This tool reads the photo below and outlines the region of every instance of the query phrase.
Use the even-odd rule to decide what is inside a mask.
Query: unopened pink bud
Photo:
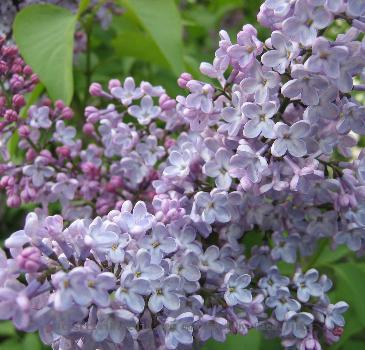
[[[26,153],[26,160],[29,162],[33,162],[37,155],[37,152],[32,148],[30,148]]]
[[[191,75],[191,74],[185,72],[181,74],[177,81],[179,87],[183,89],[185,89],[188,82],[194,78]]]
[[[26,125],[21,125],[18,130],[18,132],[20,136],[25,138],[29,136],[30,134],[30,128]]]
[[[167,95],[166,94],[162,94],[159,99],[159,104],[162,110],[168,110],[173,109],[176,105],[176,101],[172,99]]]
[[[102,86],[98,83],[92,83],[89,88],[89,92],[91,96],[102,96],[102,92],[103,92]]]
[[[9,123],[15,122],[18,118],[18,115],[16,111],[9,109],[5,111],[4,115],[4,119]]]
[[[26,65],[23,69],[23,73],[26,75],[32,75],[33,73],[33,72],[32,68],[28,65]]]
[[[108,84],[108,87],[110,91],[111,89],[116,87],[120,87],[121,85],[120,81],[116,79],[111,79]]]
[[[83,128],[83,132],[87,135],[92,135],[94,133],[95,129],[93,124],[91,123],[88,123],[84,124]]]
[[[27,247],[17,256],[16,261],[19,268],[29,273],[34,273],[38,271],[42,265],[41,257],[41,253],[39,249],[33,246],[31,247]]]
[[[21,200],[19,196],[15,194],[7,198],[7,206],[11,208],[16,208],[20,206],[21,202]]]
[[[62,157],[66,158],[70,157],[71,153],[70,149],[66,146],[59,146],[61,147],[57,147],[56,150],[57,154],[61,156]]]
[[[20,94],[17,94],[13,96],[12,101],[13,106],[17,109],[19,109],[24,106],[25,106],[26,102],[24,96]]]
[[[55,107],[58,109],[62,110],[65,106],[64,102],[61,100],[57,100],[55,103]]]
[[[62,114],[62,116],[65,120],[69,120],[73,118],[74,114],[73,110],[69,107],[64,107],[61,114]]]

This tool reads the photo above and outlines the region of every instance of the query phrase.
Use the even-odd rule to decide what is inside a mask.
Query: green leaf
[[[51,98],[55,100],[62,99],[66,104],[70,104],[73,94],[73,76],[72,72],[74,33],[77,17],[68,10],[54,5],[33,5],[26,7],[17,14],[14,24],[14,36],[21,53],[25,60],[33,69],[45,86]]]
[[[10,339],[5,341],[1,343],[0,344],[0,350],[23,350],[22,344],[16,339]]]
[[[38,334],[34,333],[29,333],[25,335],[25,336],[22,343],[23,349],[41,350],[42,348],[42,344],[40,341]]]
[[[332,266],[336,275],[335,292],[337,296],[343,299],[350,305],[350,309],[355,315],[358,321],[365,328],[365,305],[364,301],[365,289],[365,269],[363,264],[349,263],[345,263],[343,264],[335,264]],[[345,313],[345,319],[348,320],[348,314],[350,313]]]
[[[79,18],[88,7],[90,2],[90,0],[81,0],[79,4],[78,13],[77,11],[77,15]]]
[[[226,342],[222,343],[217,342],[211,340],[207,342],[203,348],[203,350],[235,350],[239,349],[256,350],[260,349],[261,335],[258,331],[254,330],[250,330],[247,335],[243,336],[228,336]]]
[[[173,0],[121,0],[122,4],[134,14],[142,26],[154,41],[159,50],[169,64],[170,67],[176,76],[180,75],[184,70],[182,36],[182,23],[180,15],[175,3]],[[141,45],[137,42],[133,42],[132,45]]]
[[[124,31],[111,41],[115,49],[117,54],[124,56],[134,57],[141,60],[150,62],[163,66],[169,65],[165,57],[160,51],[158,47],[151,37],[143,33],[128,31]]]
[[[16,334],[16,332],[13,323],[10,321],[2,321],[0,324],[0,336],[3,337],[15,336]]]

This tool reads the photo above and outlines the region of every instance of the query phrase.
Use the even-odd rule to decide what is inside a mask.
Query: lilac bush
[[[188,95],[171,99],[162,87],[145,82],[138,84],[129,76],[123,82],[112,78],[106,88],[95,82],[88,91],[101,103],[86,107],[82,132],[69,124],[74,112],[58,100],[53,106],[47,99],[29,109],[27,118],[4,118],[1,134],[3,156],[0,185],[7,194],[7,205],[14,207],[31,202],[38,207],[27,215],[24,229],[13,233],[5,242],[9,258],[1,251],[0,282],[0,319],[11,319],[17,328],[26,331],[38,331],[43,342],[57,349],[184,349],[202,346],[210,338],[223,342],[228,334],[246,335],[251,328],[281,338],[284,349],[321,349],[321,344],[331,344],[339,340],[345,325],[343,315],[349,307],[345,301],[330,301],[331,280],[308,264],[303,267],[300,261],[314,255],[319,242],[329,241],[334,248],[343,243],[361,255],[365,247],[365,206],[364,151],[356,157],[352,154],[357,134],[364,135],[365,109],[351,93],[364,90],[360,77],[365,67],[365,9],[360,0],[265,0],[257,17],[261,24],[272,30],[272,36],[263,43],[258,39],[256,29],[245,24],[233,44],[226,31],[221,31],[219,46],[212,64],[203,62],[200,71],[211,79],[207,82],[195,80],[189,73],[182,73],[177,83]],[[7,152],[8,139],[17,132],[24,157],[19,161],[10,158]],[[325,33],[336,21],[345,21],[349,29],[332,40]],[[253,234],[261,243],[252,247],[244,247],[244,239]],[[284,274],[278,267],[293,263],[295,272]],[[54,202],[62,209],[54,216]]]

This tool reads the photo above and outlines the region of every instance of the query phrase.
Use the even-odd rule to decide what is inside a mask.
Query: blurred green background
[[[183,0],[179,1],[167,0],[132,0],[117,2],[124,9],[122,14],[114,17],[108,29],[102,29],[94,19],[92,11],[86,10],[78,19],[78,28],[87,33],[86,42],[86,52],[78,53],[73,57],[73,79],[69,83],[74,86],[74,95],[70,97],[70,102],[77,115],[75,122],[82,120],[84,107],[93,100],[87,94],[89,82],[97,81],[105,85],[112,78],[123,79],[128,76],[133,76],[138,82],[145,80],[157,85],[163,85],[171,96],[183,93],[176,85],[176,78],[182,70],[190,72],[198,79],[203,78],[198,70],[201,61],[212,62],[219,39],[218,33],[220,29],[226,29],[234,41],[236,34],[244,24],[251,23],[258,29],[260,39],[265,40],[269,34],[268,30],[259,26],[255,18],[262,0]],[[344,300],[350,304],[350,309],[345,316],[347,323],[344,334],[340,342],[327,348],[334,349],[365,350],[365,264],[362,258],[356,256],[342,246],[334,252],[329,248],[329,242],[323,241],[317,252],[311,260],[307,261],[307,266],[314,267],[329,275],[334,280],[334,288],[331,297],[333,301]],[[10,322],[1,322],[0,327],[0,350],[33,349],[47,349],[39,340],[37,334],[24,334],[15,330]],[[247,337],[231,336],[225,344],[209,343],[204,348],[211,350],[220,349],[231,350],[236,349],[261,350],[282,349],[279,340],[267,340],[254,330]],[[30,206],[18,209],[6,209],[4,197],[0,197],[0,230],[2,243],[9,234],[23,226],[25,214],[33,208]],[[56,99],[64,93],[59,85],[48,90]],[[335,26],[329,33],[333,36],[343,28]],[[288,272],[293,271],[290,266],[281,267]],[[64,62],[55,62],[56,68],[58,63],[63,70]],[[88,1],[80,1],[87,5]],[[358,98],[365,98],[360,94]]]

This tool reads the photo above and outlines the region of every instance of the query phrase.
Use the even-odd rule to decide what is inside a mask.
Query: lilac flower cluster
[[[1,164],[0,187],[6,191],[8,206],[17,207],[23,203],[36,203],[41,205],[45,214],[53,203],[59,203],[62,208],[62,215],[67,220],[83,217],[91,217],[105,214],[112,209],[120,208],[124,200],[150,199],[153,194],[152,182],[158,175],[155,167],[167,154],[165,145],[166,131],[157,127],[155,121],[157,117],[162,118],[176,103],[166,95],[163,87],[155,87],[143,81],[137,88],[132,78],[127,78],[123,85],[116,79],[109,82],[110,93],[102,91],[101,86],[95,83],[89,88],[93,95],[101,95],[115,102],[123,101],[123,106],[117,106],[111,103],[106,108],[100,109],[91,106],[86,108],[86,119],[82,133],[78,135],[75,127],[69,124],[74,112],[60,101],[56,102],[54,108],[50,105],[50,101],[46,100],[38,106],[32,106],[28,112],[28,118],[17,119],[6,128],[3,138],[7,141],[12,134],[17,131],[20,137],[19,147],[23,150],[24,160],[15,162],[7,156]],[[7,154],[7,142],[3,142],[3,153]],[[155,106],[156,97],[160,100]],[[140,106],[136,103],[140,98]],[[130,122],[136,120],[137,124]]]
[[[137,86],[132,78],[110,81],[106,91],[97,83],[91,84],[90,93],[108,104],[100,108],[89,106],[85,110],[84,138],[66,123],[73,113],[59,101],[53,109],[46,105],[30,108],[29,118],[15,124],[26,150],[26,162],[21,164],[6,163],[0,183],[7,190],[9,199],[15,192],[20,201],[42,204],[42,209],[27,215],[24,229],[13,233],[5,244],[12,257],[0,256],[0,318],[12,320],[18,329],[39,332],[42,340],[56,349],[184,349],[198,347],[211,338],[223,342],[229,333],[245,335],[251,327],[281,338],[284,349],[321,350],[320,342],[332,343],[339,340],[345,324],[343,314],[349,306],[342,301],[332,304],[327,294],[332,287],[331,279],[309,266],[319,241],[336,246],[344,244],[361,255],[365,247],[365,153],[353,154],[357,136],[365,134],[365,109],[351,93],[365,90],[360,76],[365,67],[365,8],[361,0],[265,0],[258,16],[260,23],[273,31],[266,43],[259,41],[255,27],[244,25],[234,44],[224,30],[219,33],[221,38],[213,63],[201,63],[201,73],[217,80],[217,84],[195,80],[189,73],[183,73],[178,80],[179,87],[188,90],[188,95],[170,99],[163,89],[144,82]],[[330,41],[325,32],[338,21],[347,22],[348,30]],[[47,205],[58,200],[62,206],[62,215],[48,216]],[[292,275],[284,275],[279,268],[282,262],[297,265]],[[243,245],[247,236],[252,236],[261,243],[252,247]],[[299,258],[309,263],[300,268]]]

